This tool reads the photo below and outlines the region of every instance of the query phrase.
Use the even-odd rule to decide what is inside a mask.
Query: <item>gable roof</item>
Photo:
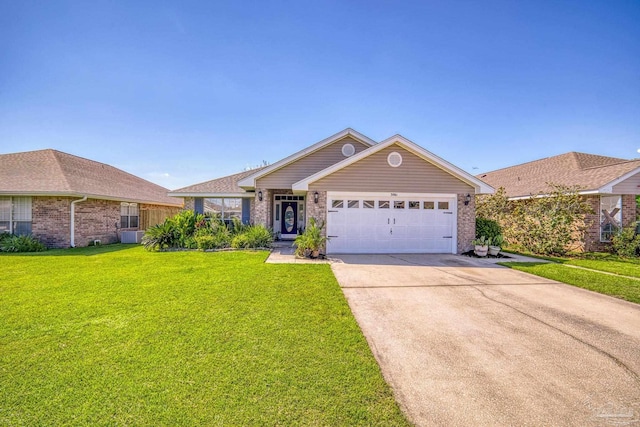
[[[632,160],[575,152],[570,152],[563,154],[545,158],[522,164],[485,173],[477,176],[496,188],[504,187],[508,197],[513,198],[525,198],[535,194],[543,193],[549,190],[549,183],[580,187],[583,194],[594,193],[608,193],[612,191],[611,187],[618,182],[640,172],[640,159]]]
[[[477,193],[493,193],[495,190],[484,182],[416,144],[400,135],[397,134],[365,150],[293,184],[292,189],[295,191],[308,191],[309,185],[310,184],[359,161],[394,144],[398,144],[412,153],[473,187]]]
[[[246,192],[244,189],[238,186],[239,181],[258,172],[267,166],[250,170],[192,185],[178,189],[169,192],[169,196],[177,197],[246,197],[249,195],[253,196],[253,193]]]
[[[238,182],[239,187],[246,189],[254,189],[256,180],[299,159],[319,150],[324,147],[349,136],[369,146],[375,145],[376,142],[362,134],[350,128],[346,128],[346,129],[316,143],[273,164],[268,166],[263,169],[244,178]]]
[[[179,202],[167,196],[168,189],[145,180],[109,165],[50,149],[0,155],[0,195],[18,195],[87,197],[91,198],[144,203],[174,206],[182,206]]]

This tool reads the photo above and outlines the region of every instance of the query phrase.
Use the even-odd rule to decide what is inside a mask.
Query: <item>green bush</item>
[[[177,232],[174,223],[171,218],[167,218],[163,223],[151,227],[147,229],[142,239],[142,243],[147,250],[161,250],[170,247],[175,247],[178,245]]]
[[[11,235],[4,233],[0,238],[0,252],[40,252],[46,250],[46,247],[34,237],[30,235]]]
[[[207,230],[209,232],[200,231],[195,237],[196,247],[201,250],[227,248],[230,246],[232,237],[231,233],[227,227],[222,223],[221,225],[217,225]]]
[[[629,258],[637,256],[640,254],[640,235],[635,235],[635,227],[627,227],[622,230],[613,236],[611,240],[612,244],[611,248],[614,253],[620,256]]]
[[[498,222],[494,220],[480,217],[476,217],[476,238],[483,236],[492,239],[502,234],[502,229]]]
[[[255,225],[251,226],[243,226],[243,231],[232,238],[231,247],[241,249],[249,249],[266,248],[271,246],[273,239],[272,231],[261,225]]]

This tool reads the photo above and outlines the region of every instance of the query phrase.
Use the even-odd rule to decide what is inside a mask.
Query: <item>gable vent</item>
[[[402,163],[402,159],[403,161],[401,154],[397,152],[393,152],[388,155],[387,160],[388,164],[392,167],[399,167]]]
[[[347,143],[342,146],[342,153],[345,157],[349,157],[355,154],[355,148],[352,143]]]

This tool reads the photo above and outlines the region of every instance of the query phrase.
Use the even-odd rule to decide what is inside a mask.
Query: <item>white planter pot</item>
[[[487,257],[488,247],[487,245],[483,246],[479,245],[475,245],[474,252],[477,256],[482,257]]]
[[[488,253],[492,256],[496,256],[500,253],[501,249],[501,247],[497,246],[489,246]]]

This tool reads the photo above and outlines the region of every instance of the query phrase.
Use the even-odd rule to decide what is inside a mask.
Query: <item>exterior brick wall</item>
[[[195,210],[195,198],[193,197],[185,197],[184,200],[184,205],[183,209],[186,210]]]
[[[584,251],[607,251],[610,247],[610,243],[606,242],[600,242],[600,195],[584,196],[594,212],[585,216],[585,221],[588,227],[584,237]],[[636,218],[636,206],[635,195],[622,195],[622,225],[625,227],[635,224]]]
[[[66,197],[32,197],[32,234],[47,247],[52,248],[68,248],[70,245],[70,205],[72,198]]]
[[[636,214],[636,204],[635,195],[622,195],[622,217],[623,227],[634,225],[637,217]]]
[[[475,240],[475,198],[472,196],[468,206],[464,204],[466,198],[466,194],[457,194],[457,253],[462,253],[471,250],[473,246],[471,243],[474,238]]]
[[[75,204],[75,245],[79,247],[87,246],[95,240],[100,240],[102,244],[119,243],[120,218],[121,206],[119,201],[114,201],[91,199]],[[135,230],[138,228],[133,228],[129,230]]]
[[[314,191],[310,191],[306,193],[305,200],[306,220],[308,224],[309,218],[315,218],[316,222],[320,225],[324,224],[322,231],[322,235],[326,237],[327,207],[327,191],[318,191],[319,198],[318,203],[315,203],[314,198]]]
[[[268,228],[273,228],[273,217],[272,213],[273,209],[273,190],[271,190],[260,188],[256,188],[255,192],[254,205],[254,224],[260,224]],[[262,201],[259,200],[258,194],[261,190],[263,197]]]
[[[79,247],[87,246],[95,240],[100,240],[102,244],[116,243],[120,241],[120,202],[94,199],[89,199],[75,204],[75,245]],[[68,248],[71,244],[70,226],[71,222],[71,201],[80,199],[68,197],[32,197],[32,234],[49,248]],[[140,219],[145,212],[156,220],[179,212],[181,208],[143,204],[139,204],[139,211]],[[137,230],[137,228],[130,228],[129,230]]]

